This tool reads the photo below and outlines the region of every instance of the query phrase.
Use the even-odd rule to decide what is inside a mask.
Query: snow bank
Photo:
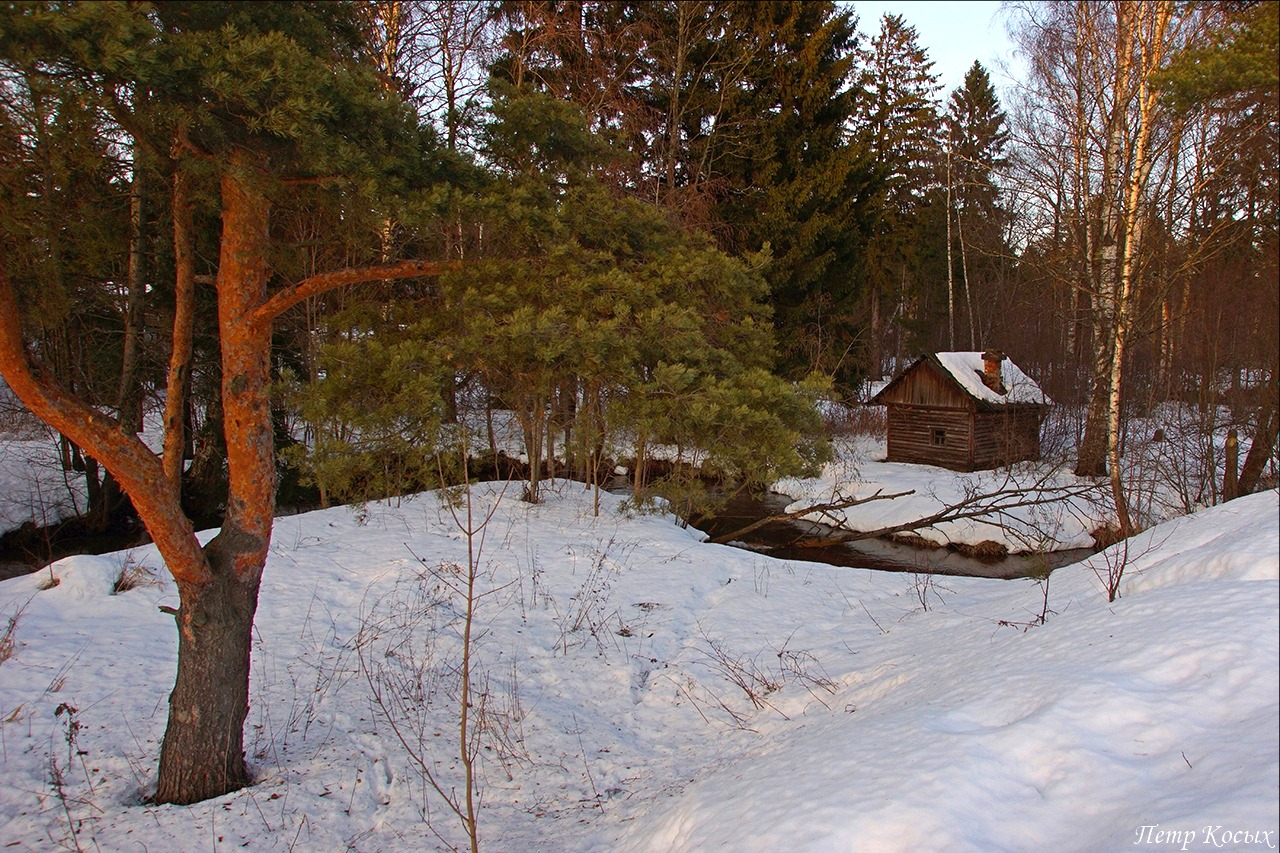
[[[1279,816],[1277,493],[1259,494],[1152,531],[1131,546],[1122,598],[1109,606],[1092,565],[1080,563],[1052,574],[1043,626],[1044,586],[1033,582],[911,576],[785,561],[706,543],[665,516],[624,514],[617,498],[604,494],[598,520],[581,485],[560,482],[534,507],[486,485],[476,490],[477,513],[498,504],[484,537],[478,664],[496,724],[480,754],[482,847],[495,850],[864,850],[1117,849],[1142,829],[1276,831]],[[177,653],[173,620],[157,608],[178,603],[171,581],[110,593],[120,571],[160,566],[152,548],[56,563],[57,587],[40,588],[48,573],[0,582],[0,629],[16,614],[12,657],[0,664],[1,843],[21,849],[75,848],[417,851],[463,840],[373,696],[368,678],[413,671],[440,689],[424,703],[407,686],[409,739],[447,786],[458,785],[447,671],[455,664],[458,600],[439,583],[466,554],[466,538],[434,494],[393,504],[318,512],[278,520],[257,617],[247,749],[257,783],[247,790],[186,808],[147,806]]]
[[[49,437],[35,438],[0,438],[0,535],[30,522],[43,527],[82,513],[87,506],[82,474],[62,471],[55,438]]]
[[[1213,510],[1149,536],[1150,549],[1134,561],[1125,597],[1109,607],[1083,564],[1055,574],[1050,606],[1062,612],[1024,634],[1000,633],[970,618],[914,627],[913,636],[876,665],[899,673],[889,690],[846,690],[835,699],[845,710],[778,733],[764,753],[733,762],[692,786],[669,813],[630,830],[626,849],[865,850],[1117,849],[1147,825],[1201,833],[1207,827],[1269,832],[1274,848],[1278,817],[1277,550],[1276,493],[1270,492]]]
[[[0,535],[29,523],[43,527],[79,515],[87,510],[86,489],[83,472],[63,470],[58,435],[20,406],[0,378],[0,514]],[[150,410],[146,415],[142,440],[157,453],[162,446],[162,411]]]

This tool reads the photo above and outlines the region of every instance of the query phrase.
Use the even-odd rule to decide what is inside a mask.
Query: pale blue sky
[[[1012,53],[1014,49],[1005,31],[1006,16],[1000,13],[1001,2],[982,0],[879,0],[853,0],[850,4],[859,17],[859,28],[868,39],[878,33],[880,17],[887,12],[901,15],[919,32],[919,41],[935,64],[933,71],[940,75],[944,88],[940,95],[944,99],[962,82],[964,74],[975,60],[980,61],[988,71],[997,90],[1007,90],[1012,82],[1004,66],[1009,65],[1018,73]]]

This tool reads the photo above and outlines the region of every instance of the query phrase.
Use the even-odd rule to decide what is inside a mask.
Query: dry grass
[[[18,623],[23,611],[20,609],[8,618],[6,626],[0,633],[0,665],[11,658],[16,646],[15,634]]]
[[[136,588],[161,586],[161,582],[154,569],[143,565],[135,564],[130,557],[123,566],[112,588],[112,594],[120,594]]]

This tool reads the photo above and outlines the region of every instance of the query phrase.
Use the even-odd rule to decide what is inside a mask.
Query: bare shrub
[[[1036,626],[1044,625],[1051,614],[1056,616],[1057,612],[1049,608],[1049,596],[1051,571],[1046,565],[1043,569],[1030,577],[1039,585],[1041,596],[1039,612],[1033,612],[1031,618],[1024,620],[1002,619],[997,620],[996,624],[1001,627],[1013,627],[1025,632]]]
[[[944,604],[935,575],[930,573],[911,573],[912,592],[922,611],[928,612],[931,607],[931,599],[936,599],[937,603]]]
[[[786,719],[791,719],[767,698],[790,684],[798,684],[825,705],[820,693],[833,695],[838,685],[828,676],[815,656],[808,651],[790,649],[790,635],[780,648],[770,644],[752,654],[734,652],[721,640],[711,637],[699,626],[698,635],[703,663],[717,676],[743,693],[755,710],[771,709]],[[749,729],[747,715],[710,689],[704,688],[702,702],[696,698],[690,684],[681,689],[697,705],[714,705],[728,715],[735,728]]]
[[[61,764],[55,754],[49,752],[49,782],[55,797],[61,807],[68,826],[70,846],[79,852],[84,850],[80,837],[84,822],[76,818],[71,806],[88,805],[96,811],[102,811],[89,799],[96,793],[89,769],[84,759],[87,751],[81,748],[77,737],[82,725],[77,716],[79,709],[64,702],[57,706],[54,715],[64,721],[63,738],[67,748],[66,765]],[[88,796],[77,796],[72,790],[72,784],[66,774],[77,761],[81,766],[88,791]],[[90,839],[96,849],[97,842]]]
[[[411,578],[398,581],[392,590],[364,611],[354,647],[375,707],[387,722],[423,784],[422,816],[428,828],[446,847],[455,847],[431,821],[427,791],[432,791],[460,823],[472,853],[479,853],[479,815],[482,791],[482,757],[497,753],[509,779],[515,763],[528,759],[523,747],[523,710],[518,695],[519,683],[514,677],[504,682],[478,665],[480,648],[475,633],[477,607],[507,587],[494,585],[494,571],[483,571],[481,560],[487,528],[505,492],[501,493],[483,517],[477,517],[464,461],[464,486],[441,496],[467,544],[467,564],[445,561],[434,565],[413,553],[421,569]]]
[[[823,407],[822,412],[824,426],[829,436],[850,436],[883,437],[887,430],[887,412],[884,406],[874,406],[861,403],[846,404],[840,403],[829,403]]]
[[[620,545],[614,537],[605,542],[598,543],[592,550],[587,572],[581,584],[562,610],[552,597],[547,596],[546,600],[554,615],[553,619],[561,632],[557,644],[566,657],[572,648],[582,648],[594,639],[598,653],[603,654],[614,641],[614,636],[627,636],[628,629],[617,609],[610,609],[609,596],[613,580],[637,543]],[[620,548],[621,552],[616,559],[610,554]]]
[[[700,638],[705,647],[703,651],[704,659],[713,671],[726,681],[740,689],[756,710],[768,707],[767,697],[782,688],[785,683],[781,673],[776,673],[760,663],[761,651],[753,655],[732,652],[722,641],[710,637],[700,630]]]
[[[1094,557],[1090,559],[1089,564],[1095,575],[1103,586],[1107,594],[1109,602],[1114,602],[1119,596],[1119,589],[1129,562],[1129,546],[1130,540],[1126,538],[1121,540],[1117,545],[1104,550]]]
[[[425,803],[427,790],[433,791],[445,804],[478,850],[478,818],[483,780],[478,758],[496,757],[507,779],[513,779],[515,768],[528,761],[523,732],[524,713],[514,667],[506,678],[499,678],[477,666],[477,650],[468,631],[476,602],[495,590],[477,591],[475,581],[488,579],[457,563],[425,564],[420,561],[421,569],[409,578],[397,582],[394,588],[364,612],[354,646],[375,707],[391,728],[422,783]],[[429,809],[422,808],[422,818],[447,847],[454,847],[431,822]],[[454,764],[449,758],[461,759],[461,767],[452,773],[444,769]]]

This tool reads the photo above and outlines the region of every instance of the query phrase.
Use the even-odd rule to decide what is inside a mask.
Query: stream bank
[[[1091,555],[1093,549],[1075,549],[1035,554],[982,557],[963,554],[954,549],[875,539],[840,541],[848,532],[805,519],[767,523],[731,544],[779,559],[819,562],[837,566],[895,572],[1006,579],[1037,577]],[[34,572],[55,559],[77,553],[100,553],[127,548],[145,540],[145,533],[135,528],[87,534],[80,519],[72,519],[46,529],[29,525],[0,537],[0,579]],[[691,525],[712,537],[738,530],[758,520],[783,513],[793,499],[783,494],[769,493],[763,496],[739,495],[726,502],[714,516],[699,519]],[[318,508],[314,505],[280,506],[279,514],[286,515]],[[616,477],[610,492],[630,493],[630,482]]]
[[[879,539],[840,541],[844,531],[820,523],[803,520],[769,522],[745,535],[732,545],[781,559],[811,561],[846,567],[898,572],[1007,579],[1043,576],[1054,569],[1079,561],[1095,552],[1091,549],[1074,549],[1033,554],[1018,554],[987,558],[965,555],[952,548],[923,546]],[[740,495],[729,500],[714,517],[699,520],[693,526],[712,537],[738,530],[757,520],[782,513],[794,499],[785,495],[770,493],[763,496]]]

